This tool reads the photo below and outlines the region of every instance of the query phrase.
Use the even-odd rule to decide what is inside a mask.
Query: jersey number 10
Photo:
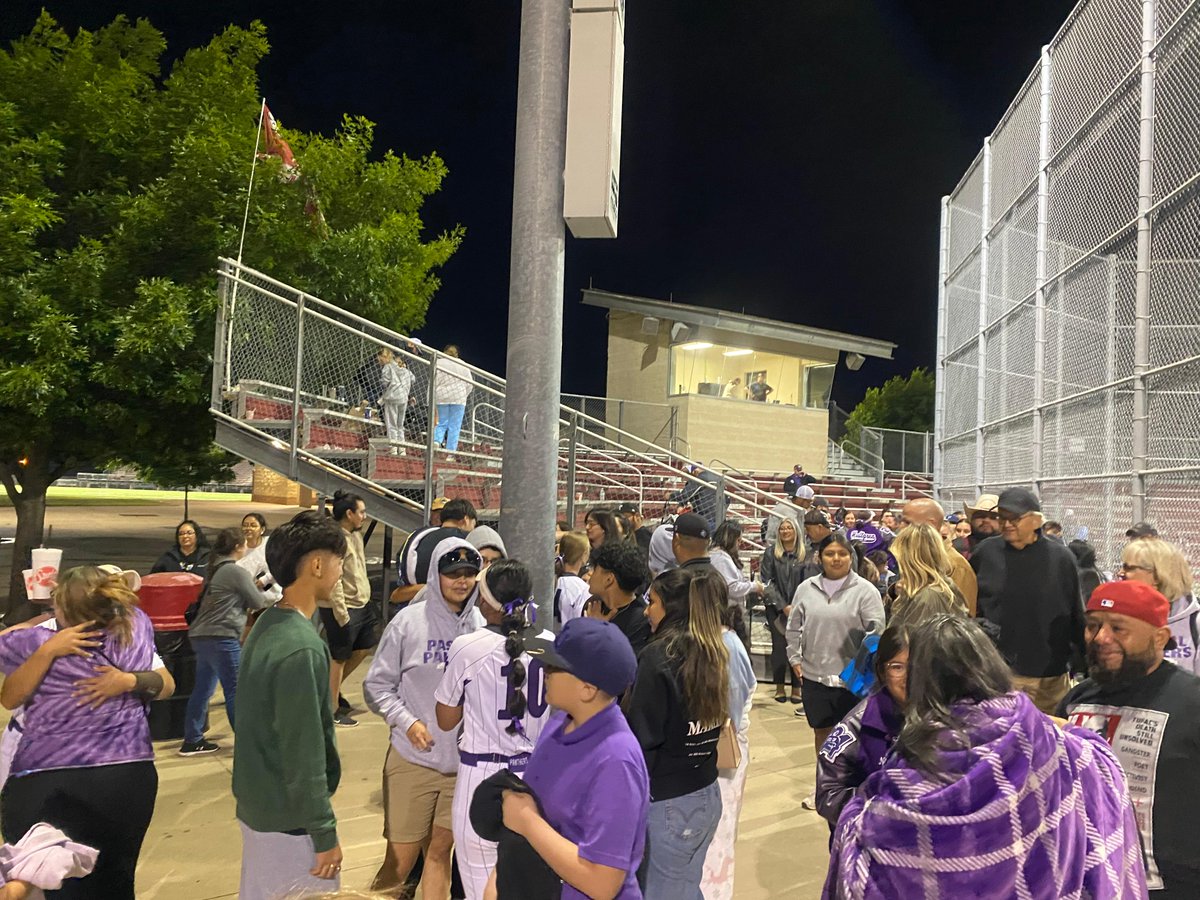
[[[531,659],[526,668],[527,676],[525,686],[527,715],[533,718],[541,718],[548,709],[545,697],[545,674],[540,662]],[[508,678],[512,668],[512,661],[499,668],[506,681],[507,686],[506,707],[498,711],[498,719],[508,721],[513,718],[509,712],[515,698],[515,690]]]

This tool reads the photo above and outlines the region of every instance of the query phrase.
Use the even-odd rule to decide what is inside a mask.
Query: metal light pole
[[[557,465],[561,374],[565,232],[563,218],[570,0],[524,0],[522,7],[515,149],[514,190],[502,476],[503,482],[500,529],[511,556],[526,562],[532,573],[540,623],[552,626],[554,533],[557,508]]]

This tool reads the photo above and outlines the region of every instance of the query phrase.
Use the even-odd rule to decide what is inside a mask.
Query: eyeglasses
[[[1028,513],[1014,514],[1000,513],[995,516],[1003,523],[1008,524],[1014,523],[1030,514]]]
[[[884,665],[885,673],[889,676],[898,676],[906,674],[907,670],[907,664],[899,662],[890,662]]]
[[[1154,571],[1152,567],[1129,563],[1122,562],[1119,569],[1124,572],[1131,571],[1140,570],[1149,572]]]
[[[196,536],[196,532],[191,530],[181,531],[177,532],[177,537],[191,536],[194,537]]]

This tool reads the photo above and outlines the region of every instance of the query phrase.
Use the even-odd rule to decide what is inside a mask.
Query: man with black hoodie
[[[998,498],[997,506],[1003,534],[983,540],[974,550],[969,561],[978,579],[977,615],[992,622],[999,629],[998,646],[1012,670],[1014,686],[1025,692],[1042,712],[1052,713],[1070,686],[1068,669],[1082,670],[1084,655],[1084,617],[1075,556],[1062,544],[1041,537],[1040,529],[1043,521],[1039,499],[1026,488],[1007,488]]]

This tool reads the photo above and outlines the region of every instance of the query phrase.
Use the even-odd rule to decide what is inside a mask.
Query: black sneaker
[[[358,725],[358,721],[347,714],[339,712],[334,715],[334,725],[341,727],[354,727]]]
[[[201,739],[200,741],[194,742],[183,742],[177,754],[183,756],[203,755],[217,752],[221,747],[216,743]]]

